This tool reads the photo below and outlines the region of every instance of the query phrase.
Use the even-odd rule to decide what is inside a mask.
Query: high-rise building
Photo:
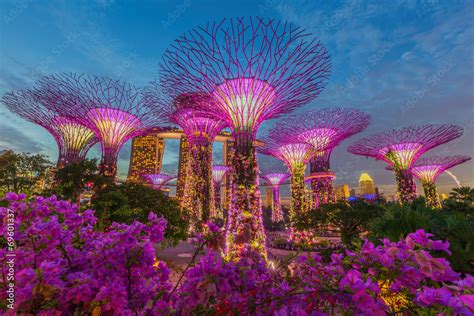
[[[190,145],[187,137],[183,134],[180,139],[179,161],[178,162],[178,177],[176,191],[176,198],[180,203],[184,196],[184,191],[185,191],[187,171],[189,159],[189,149]]]
[[[375,187],[373,179],[372,179],[368,173],[362,173],[359,179],[359,190],[360,195],[374,195],[375,193]]]
[[[165,147],[165,140],[156,135],[161,131],[157,128],[153,128],[149,134],[133,138],[132,143],[131,154],[128,174],[127,181],[144,183],[146,181],[142,176],[145,174],[156,174],[161,172],[163,155]]]
[[[335,188],[336,199],[339,200],[344,200],[350,197],[350,192],[348,184],[343,184],[341,185],[340,185]]]
[[[223,184],[222,196],[224,197],[223,206],[224,208],[228,208],[230,203],[231,195],[231,172],[227,172],[227,173],[224,179]],[[222,158],[223,156],[223,164],[226,166],[231,166],[231,162],[233,153],[234,141],[230,139],[229,139],[224,142],[223,147]]]

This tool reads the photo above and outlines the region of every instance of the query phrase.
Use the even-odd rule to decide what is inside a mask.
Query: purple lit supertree
[[[465,162],[471,159],[471,157],[465,156],[446,156],[442,157],[422,157],[415,163],[411,170],[414,176],[418,178],[422,183],[427,204],[435,208],[440,208],[441,204],[439,198],[435,183],[439,175],[445,171],[455,166]]]
[[[214,206],[217,217],[222,218],[223,216],[223,212],[221,206],[221,185],[224,179],[230,168],[230,167],[222,165],[214,165],[212,169],[212,175],[214,186]]]
[[[376,134],[362,139],[357,142],[348,148],[348,151],[354,154],[366,156],[387,162],[395,174],[400,200],[404,203],[412,201],[417,196],[416,191],[416,186],[410,169],[421,155],[427,151],[437,146],[452,140],[461,136],[463,132],[463,128],[453,125],[433,124],[431,125],[421,125],[392,130]]]
[[[126,141],[144,133],[152,127],[158,127],[168,122],[166,114],[146,105],[142,102],[140,89],[122,81],[110,79],[111,78],[85,75],[67,74],[62,73],[43,77],[39,83],[39,88],[46,92],[44,97],[57,99],[55,110],[65,116],[71,116],[78,122],[92,130],[101,143],[102,155],[99,171],[105,176],[114,178],[117,170],[117,160],[118,152]]]
[[[258,148],[259,152],[273,156],[279,159],[285,163],[290,171],[291,179],[290,187],[291,193],[290,218],[290,224],[294,222],[295,215],[307,210],[306,197],[305,175],[306,165],[315,152],[310,144],[306,143],[297,143],[296,137],[292,139],[289,135],[285,135],[285,137],[279,133],[279,127],[278,125],[270,131],[268,137],[264,139],[265,145]]]
[[[158,174],[147,174],[143,176],[148,180],[148,181],[153,188],[157,190],[161,190],[163,187],[165,185],[170,181],[176,178],[176,176],[167,174],[165,173],[160,173]]]
[[[190,93],[178,96],[174,101],[174,108],[170,116],[172,121],[179,125],[183,130],[187,137],[190,145],[188,171],[186,177],[186,185],[185,194],[183,200],[184,206],[188,208],[193,215],[194,225],[195,228],[200,227],[199,223],[204,223],[208,221],[210,217],[215,217],[214,200],[214,187],[212,177],[212,148],[213,142],[218,133],[226,126],[226,123],[205,111],[203,105],[214,101],[209,95],[196,93]]]
[[[56,166],[61,167],[69,164],[78,162],[84,158],[88,151],[97,141],[97,139],[91,130],[70,117],[62,116],[55,111],[51,105],[56,101],[53,99],[43,98],[39,95],[44,91],[38,90],[22,90],[15,92],[10,92],[4,95],[2,99],[3,104],[12,112],[23,118],[44,128],[53,136],[57,143],[59,154]]]
[[[329,57],[326,50],[318,40],[298,27],[272,19],[249,18],[225,19],[216,23],[209,23],[202,27],[196,28],[178,38],[165,52],[160,72],[161,83],[168,94],[175,96],[192,91],[202,91],[210,94],[217,102],[206,105],[207,109],[226,122],[231,129],[235,142],[232,164],[233,182],[234,186],[232,208],[229,212],[226,248],[227,258],[237,258],[240,252],[249,246],[266,255],[265,236],[262,221],[257,162],[254,145],[258,128],[262,122],[298,107],[317,97],[324,87],[330,70]]]
[[[287,173],[267,173],[260,176],[271,186],[272,192],[272,214],[271,219],[273,223],[281,222],[284,220],[281,206],[280,195],[280,187],[291,175]]]
[[[366,129],[370,122],[370,115],[354,108],[342,108],[336,107],[310,111],[300,114],[292,115],[278,122],[278,133],[284,137],[296,139],[296,141],[307,143],[311,145],[316,152],[314,156],[310,159],[310,171],[311,187],[313,196],[312,201],[312,207],[318,207],[322,203],[328,203],[335,202],[335,193],[332,181],[336,174],[330,171],[330,157],[334,148],[347,138]]]

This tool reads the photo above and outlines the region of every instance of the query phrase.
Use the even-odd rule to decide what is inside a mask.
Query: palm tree
[[[474,189],[470,187],[462,186],[464,187],[458,187],[453,189],[450,193],[450,198],[455,200],[458,202],[462,202],[468,204],[469,204],[473,203],[474,199]]]

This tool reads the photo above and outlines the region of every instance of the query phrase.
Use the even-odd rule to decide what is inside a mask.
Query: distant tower
[[[359,179],[359,190],[361,195],[374,194],[375,194],[375,188],[373,179],[372,179],[368,173],[362,173]]]
[[[147,179],[143,176],[149,174],[158,174],[161,172],[163,155],[165,148],[165,140],[156,136],[163,129],[153,128],[149,134],[133,138],[132,142],[130,162],[127,181],[142,183],[147,183]]]
[[[350,197],[350,192],[348,184],[344,184],[339,186],[338,185],[335,189],[335,192],[337,200],[345,200]]]
[[[183,200],[185,187],[186,183],[186,178],[189,159],[189,142],[187,139],[186,135],[183,134],[180,139],[179,159],[178,164],[178,178],[176,192],[176,198],[180,204]]]

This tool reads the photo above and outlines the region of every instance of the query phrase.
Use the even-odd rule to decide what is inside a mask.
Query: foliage
[[[156,246],[162,241],[166,222],[152,213],[148,217],[149,226],[136,221],[129,225],[114,223],[106,232],[94,230],[92,225],[98,220],[91,209],[79,214],[76,205],[58,199],[38,197],[28,202],[23,195],[9,193],[6,197],[9,209],[13,210],[16,243],[16,289],[15,312],[47,315],[65,314],[72,315],[88,314],[119,315],[197,315],[330,315],[363,314],[370,310],[373,315],[424,314],[471,315],[474,311],[474,277],[469,275],[463,279],[451,269],[447,260],[433,255],[440,253],[450,254],[449,243],[433,239],[421,229],[394,243],[385,238],[378,247],[366,239],[360,248],[340,254],[332,254],[326,263],[317,253],[307,256],[301,255],[289,261],[271,263],[249,245],[245,245],[240,257],[227,262],[219,255],[225,239],[223,229],[209,222],[195,238],[196,252],[173,288],[169,281],[169,271],[165,264],[155,260]],[[7,240],[2,238],[0,286],[4,287],[8,268],[6,264]],[[4,222],[9,217],[7,208],[0,208],[0,215]],[[197,263],[197,256],[207,247],[207,254]],[[2,302],[8,303],[6,291],[1,291]],[[2,229],[3,236],[8,232],[5,225]],[[1,310],[7,311],[7,305],[0,305]]]
[[[65,201],[59,201],[53,196],[49,198],[37,197],[28,202],[23,195],[8,193],[6,197],[8,205],[14,215],[14,239],[16,243],[15,255],[15,309],[9,313],[41,314],[45,315],[120,314],[145,313],[162,314],[169,310],[165,295],[172,285],[168,282],[169,271],[165,265],[155,260],[155,248],[163,238],[166,222],[150,212],[147,225],[135,221],[130,225],[114,223],[106,232],[93,230],[93,226],[97,219],[91,209],[79,214],[77,207]],[[6,288],[6,276],[8,272],[6,241],[3,237],[0,259],[2,276],[1,287]],[[5,221],[9,213],[8,208],[0,208],[0,215]],[[2,291],[1,302],[6,302],[6,291]],[[6,236],[7,229],[4,224],[1,235]],[[1,304],[0,309],[7,310],[7,306]]]
[[[474,201],[474,188],[466,187],[457,187],[459,188],[454,188],[450,194],[450,198],[456,200],[457,202],[461,202],[467,204],[472,204]]]
[[[58,169],[55,173],[55,181],[54,186],[51,190],[58,198],[73,201],[77,201],[81,193],[90,185],[101,181],[97,178],[102,177],[97,172],[97,163],[96,159],[84,159],[76,163],[72,163]]]
[[[320,207],[298,215],[295,222],[295,228],[302,230],[311,230],[327,226],[331,226],[338,230],[341,236],[341,240],[345,245],[350,246],[355,241],[360,238],[361,234],[368,229],[370,221],[378,216],[383,212],[379,205],[367,203],[363,201],[348,202],[342,201],[332,204],[325,204]]]
[[[47,183],[50,169],[52,166],[51,162],[43,154],[16,153],[8,152],[1,156],[0,157],[0,191],[6,192],[10,191],[14,192],[31,193],[41,191],[43,186]]]
[[[136,220],[146,222],[148,214],[151,212],[159,216],[164,217],[167,221],[167,227],[165,233],[165,240],[172,243],[186,238],[188,229],[188,215],[185,210],[181,210],[177,202],[165,195],[160,191],[144,185],[133,183],[126,183],[122,185],[107,185],[104,190],[99,190],[94,197],[92,201],[92,207],[96,210],[99,220],[99,224],[105,227],[112,222],[117,222],[129,224]]]

